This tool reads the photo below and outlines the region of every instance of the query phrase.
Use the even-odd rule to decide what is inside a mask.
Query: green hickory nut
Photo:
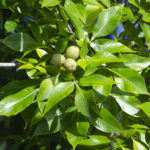
[[[80,49],[76,46],[71,46],[67,48],[66,52],[66,56],[67,58],[71,58],[75,60],[79,57],[80,51]]]
[[[65,58],[64,55],[58,54],[54,54],[52,57],[50,62],[52,62],[50,63],[56,66],[63,66],[65,62]]]
[[[67,68],[65,69],[71,72],[75,71],[77,66],[77,64],[75,60],[70,58],[67,58],[65,61],[64,67]]]

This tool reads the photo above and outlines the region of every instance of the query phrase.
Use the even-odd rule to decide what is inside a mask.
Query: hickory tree
[[[150,147],[150,68],[150,56],[149,52],[150,44],[150,0],[131,0],[120,3],[116,0],[113,1],[107,0],[16,0],[2,0],[0,3],[0,62],[12,62],[17,64],[17,68],[0,68],[0,149],[19,150],[114,150],[148,150]]]

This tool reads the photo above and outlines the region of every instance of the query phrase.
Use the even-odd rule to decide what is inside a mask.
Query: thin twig
[[[18,64],[16,63],[0,63],[0,68],[9,67],[17,67]]]

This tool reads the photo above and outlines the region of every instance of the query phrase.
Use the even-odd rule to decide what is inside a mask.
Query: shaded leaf
[[[41,46],[42,44],[35,40],[29,35],[25,33],[19,32],[21,33],[18,33],[12,34],[6,37],[3,42],[5,45],[14,50],[20,52],[32,50]]]

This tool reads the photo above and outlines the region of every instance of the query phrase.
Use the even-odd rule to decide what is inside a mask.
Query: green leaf
[[[144,125],[140,124],[134,124],[129,127],[136,129],[140,129],[149,130],[150,128]]]
[[[62,37],[64,38],[61,38],[57,41],[56,46],[56,52],[61,53],[63,53],[65,50],[67,46],[68,42],[68,38]]]
[[[51,79],[49,78],[45,79],[41,82],[40,88],[38,93],[37,98],[38,101],[42,101],[48,99],[48,98],[50,94],[50,92],[53,88],[53,84]]]
[[[134,150],[147,150],[147,148],[139,142],[133,139],[133,146]]]
[[[82,42],[81,46],[80,55],[81,58],[85,58],[86,57],[88,53],[88,49],[87,40],[86,39]]]
[[[73,150],[75,150],[76,146],[84,139],[84,137],[77,134],[74,134],[75,131],[72,131],[75,129],[69,129],[69,131],[65,131],[66,135],[67,135],[67,139],[72,146],[73,146]],[[70,130],[71,130],[71,131],[70,132]]]
[[[109,70],[118,76],[119,77],[115,77],[115,80],[117,84],[115,84],[119,87],[118,88],[125,92],[129,92],[137,94],[146,94],[150,95],[149,94],[146,88],[145,82],[141,75],[137,72],[136,71],[129,68],[114,68],[112,69],[107,69]]]
[[[98,66],[106,63],[117,62],[123,62],[125,61],[108,52],[100,52],[95,55],[95,56],[83,59],[79,59],[78,61],[78,65],[82,67],[84,69],[89,65],[91,64],[95,66]]]
[[[111,53],[115,53],[126,52],[135,52],[133,51],[129,48],[121,43],[117,42],[113,40],[105,39],[98,39],[94,41],[90,44],[93,49],[97,52],[101,52],[103,51]]]
[[[109,83],[110,84],[114,84],[115,83],[112,79],[102,75],[98,74],[95,74],[88,76],[80,79],[79,81],[79,85],[82,86],[91,86],[98,85],[96,86],[100,85],[104,85]]]
[[[84,25],[80,19],[75,16],[71,14],[65,9],[66,14],[67,14],[74,25],[76,30],[76,34],[77,36],[80,40],[84,40],[87,35],[87,34],[84,28]]]
[[[122,95],[112,94],[112,95],[115,99],[123,111],[128,114],[133,116],[139,112],[140,110],[139,108],[140,102],[136,97],[132,96],[124,95],[126,94]]]
[[[48,53],[44,50],[42,49],[38,49],[38,47],[36,50],[37,54],[39,57],[40,58],[47,54]]]
[[[82,2],[83,1],[79,1],[75,3],[74,2],[70,0],[66,0],[65,3],[65,10],[70,14],[76,17],[76,18],[80,18],[84,23],[84,11],[85,7]]]
[[[33,69],[34,67],[34,65],[32,64],[24,64],[26,65],[22,65],[17,69]]]
[[[49,78],[46,79],[41,82],[41,83],[39,91],[37,96],[38,104],[40,111],[43,112],[46,102],[42,102],[43,100],[47,100],[49,96],[50,92],[50,90],[54,89],[53,88],[53,84],[51,79]]]
[[[107,9],[100,13],[96,22],[94,25],[93,34],[91,41],[92,39],[92,41],[96,39],[97,38],[105,36],[109,34],[114,31],[120,21],[122,14],[122,6],[114,6],[116,7],[112,7]]]
[[[37,48],[41,46],[42,44],[35,40],[29,35],[25,33],[19,32],[21,33],[18,33],[12,34],[6,37],[3,42],[4,44],[13,50],[18,51],[16,52],[20,52],[32,50]]]
[[[97,0],[83,0],[85,4],[87,4],[100,7],[103,8],[103,7],[99,2],[98,4]]]
[[[70,94],[74,89],[74,83],[72,82],[63,82],[57,85],[52,89],[49,91],[49,95],[48,100],[46,104],[46,106],[44,112],[45,113],[46,113],[51,109],[59,102]]]
[[[79,117],[79,121],[77,123],[77,129],[79,133],[79,134],[84,135],[86,136],[88,132],[90,126],[89,121],[87,121],[85,117],[80,115]]]
[[[53,122],[56,115],[56,108],[55,107],[49,111],[45,116],[46,119],[48,124],[49,130],[51,129],[52,125]]]
[[[143,69],[148,67],[150,64],[150,58],[143,57],[138,55],[132,54],[124,54],[120,56],[121,58],[122,59],[126,61],[125,63],[124,61],[124,65],[133,69],[137,71],[139,71],[143,70]]]
[[[108,133],[117,133],[122,132],[122,129],[120,125],[116,120],[112,114],[107,110],[103,108],[102,108],[100,112],[100,115],[102,118],[103,119],[97,118],[90,119],[91,124],[96,128],[101,131]]]
[[[32,87],[28,87],[22,90],[17,93],[6,97],[1,101],[0,102],[0,115],[6,116],[10,116],[15,115],[19,113],[25,109],[27,107],[33,103],[34,103],[34,99],[37,93],[38,89],[35,89],[33,85]]]
[[[43,0],[42,7],[50,7],[58,5],[61,1],[62,0]]]
[[[150,117],[150,108],[149,110],[150,106],[150,102],[146,102],[141,105],[140,106],[140,107],[147,116]]]
[[[0,94],[4,95],[8,95],[18,92],[18,91],[30,86],[38,86],[39,85],[39,81],[37,80],[14,80],[10,82],[5,85],[4,86],[0,88]]]
[[[92,135],[87,137],[89,138],[82,141],[81,142],[79,145],[90,146],[97,146],[103,144],[109,144],[110,142],[110,140],[105,136],[96,135]]]
[[[102,85],[94,85],[93,88],[95,91],[104,96],[108,96],[111,91],[112,87],[112,85],[115,83],[111,83],[107,82],[106,84]]]
[[[73,149],[74,150],[75,150],[76,147],[85,137],[81,135],[78,133],[77,124],[77,119],[78,117],[76,112],[74,112],[71,117],[70,120],[69,124],[66,129],[65,132],[65,133],[67,137],[68,142],[72,145]]]
[[[150,25],[147,23],[141,22],[141,24],[140,24],[142,29],[144,33],[146,42],[149,44],[149,49],[150,47]]]
[[[5,24],[5,28],[7,32],[10,32],[15,30],[18,25],[15,21],[7,20]]]
[[[110,7],[111,3],[111,1],[109,0],[97,0],[107,7]]]
[[[88,101],[90,99],[94,101],[93,92],[91,90],[87,90],[81,89],[77,84],[76,86],[76,91],[75,100],[75,104],[78,109],[83,115],[91,118],[93,116],[93,112],[91,108],[90,109],[90,105]]]

